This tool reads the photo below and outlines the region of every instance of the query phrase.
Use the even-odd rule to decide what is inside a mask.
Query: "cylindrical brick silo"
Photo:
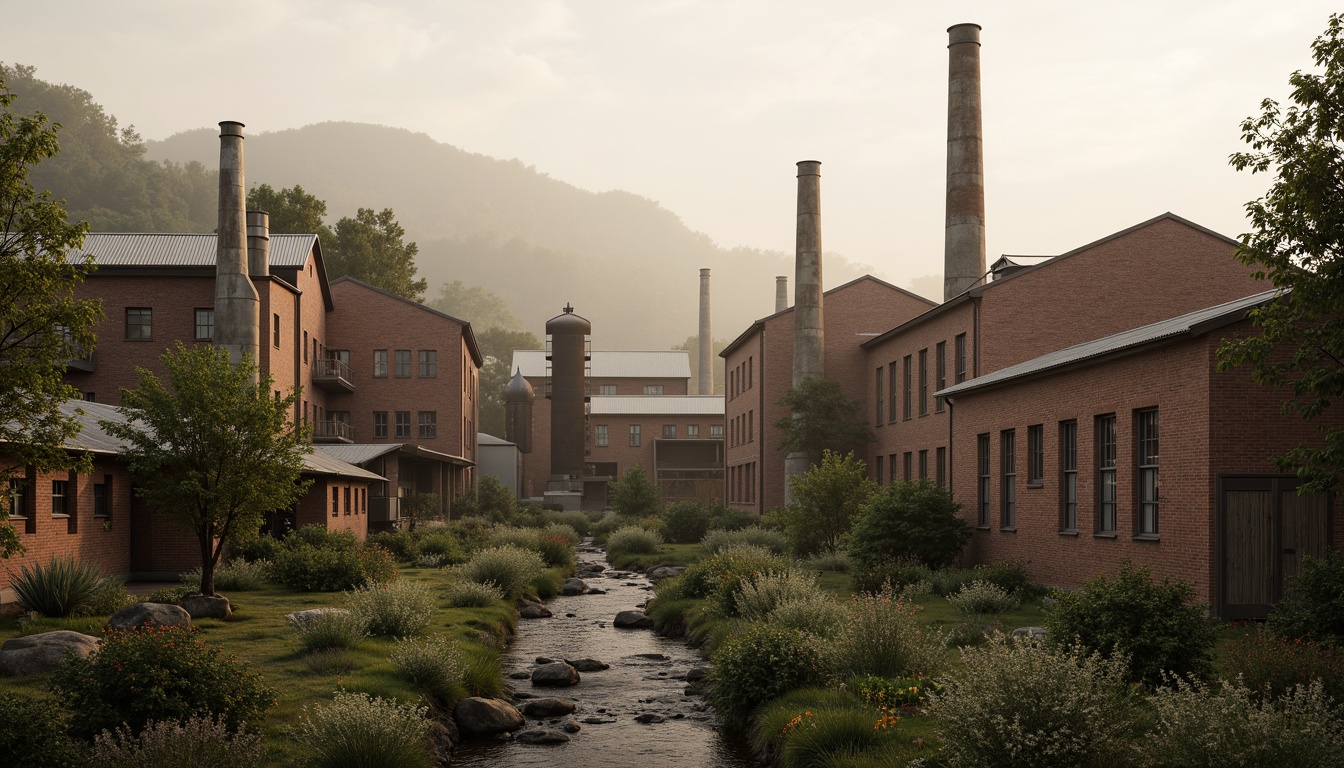
[[[549,339],[551,422],[551,480],[553,490],[571,490],[557,485],[565,485],[567,481],[577,485],[584,471],[586,443],[586,403],[587,337],[592,332],[589,321],[573,313],[573,307],[566,305],[564,313],[546,322],[545,331]]]
[[[533,388],[522,375],[518,369],[504,390],[504,396],[506,415],[506,439],[516,445],[520,453],[529,455],[532,451],[533,429],[533,408],[535,397]]]

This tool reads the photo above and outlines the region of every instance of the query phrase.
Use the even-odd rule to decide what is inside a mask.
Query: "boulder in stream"
[[[588,587],[586,583],[580,579],[576,578],[570,578],[565,580],[562,587],[561,594],[567,596],[575,596],[584,594],[588,591]]]
[[[552,612],[543,604],[535,602],[526,602],[518,610],[520,618],[531,619],[549,618],[553,616]]]
[[[574,685],[580,682],[580,674],[574,667],[564,662],[555,662],[540,666],[533,671],[531,679],[534,686],[545,687],[565,687]]]
[[[507,702],[479,697],[471,697],[460,700],[454,707],[453,718],[463,736],[487,736],[517,730],[525,725],[525,719],[519,711]]]
[[[586,658],[584,659],[571,660],[567,659],[565,661],[580,672],[592,672],[610,669],[610,665],[595,659]]]
[[[618,613],[614,618],[613,625],[618,628],[639,629],[652,629],[654,625],[653,620],[647,616],[642,611],[634,610],[626,610]]]
[[[574,712],[577,704],[572,700],[554,697],[531,699],[522,705],[521,710],[526,717],[541,719],[568,715]]]
[[[570,736],[558,730],[550,728],[534,727],[515,733],[514,740],[520,743],[539,745],[551,745],[567,743],[571,740]]]
[[[681,566],[664,565],[660,565],[649,569],[646,573],[646,577],[651,581],[655,582],[685,573],[686,568]]]

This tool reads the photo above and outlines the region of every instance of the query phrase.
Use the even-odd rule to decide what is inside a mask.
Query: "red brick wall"
[[[366,539],[368,528],[367,505],[367,483],[341,478],[321,477],[315,479],[309,492],[300,500],[296,513],[296,527],[307,525],[322,525],[332,531],[351,531],[361,540]],[[332,491],[336,490],[337,500],[333,506]]]

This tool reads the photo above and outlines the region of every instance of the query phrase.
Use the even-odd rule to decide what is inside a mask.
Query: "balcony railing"
[[[328,392],[353,392],[355,388],[351,371],[349,365],[339,360],[326,358],[313,360],[312,369],[312,380],[314,385]]]
[[[313,422],[312,440],[316,443],[354,443],[354,430],[352,426],[344,422],[328,420]]]

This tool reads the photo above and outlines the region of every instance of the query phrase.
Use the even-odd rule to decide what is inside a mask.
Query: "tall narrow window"
[[[936,344],[935,351],[935,392],[946,388],[946,345],[944,341],[941,341]],[[942,412],[945,408],[942,398],[935,398],[935,411]]]
[[[903,418],[908,419],[912,418],[912,357],[908,355],[903,358]]]
[[[409,378],[411,375],[411,355],[410,350],[399,350],[394,351],[394,376],[398,378]]]
[[[938,485],[946,488],[946,473],[947,469],[946,464],[946,447],[937,447],[935,454],[935,479]]]
[[[903,455],[903,479],[908,482],[913,479],[913,452],[905,452]]]
[[[1010,430],[1001,431],[1001,460],[1002,482],[1001,509],[1001,528],[1015,528],[1015,490],[1016,471],[1015,450],[1015,430]]]
[[[629,445],[632,447],[641,447],[641,425],[634,424],[629,426]]]
[[[272,336],[273,346],[278,349],[281,345],[280,336],[280,316],[277,314],[273,314],[273,323]]]
[[[212,308],[198,308],[194,310],[194,324],[195,328],[194,339],[197,341],[209,341],[213,339],[214,321],[214,312]]]
[[[1158,409],[1150,409],[1137,412],[1136,426],[1138,497],[1137,533],[1142,536],[1156,536],[1159,532],[1159,481],[1158,468],[1159,456],[1158,433]]]
[[[68,481],[62,480],[53,480],[51,496],[53,516],[64,516],[68,514],[68,507],[69,485]]]
[[[602,424],[595,426],[595,445],[598,447],[609,447],[609,425]]]
[[[377,349],[373,351],[373,376],[376,378],[384,378],[388,376],[388,350],[384,349]]]
[[[422,378],[429,378],[436,377],[437,373],[437,350],[419,350],[418,355],[418,376]]]
[[[418,414],[418,437],[425,439],[433,439],[437,437],[437,412],[429,411],[420,411]]]
[[[411,417],[409,411],[397,411],[395,415],[395,436],[398,438],[411,438]]]
[[[889,471],[889,478],[892,483],[896,482],[898,478],[898,454],[890,454],[888,463]]]
[[[878,485],[883,485],[883,464],[880,460],[874,463],[875,481]]]
[[[126,318],[125,339],[130,340],[152,340],[152,308],[126,308]]]
[[[967,376],[967,364],[966,333],[956,335],[954,340],[955,346],[954,352],[955,356],[955,383],[960,383],[966,380]]]
[[[112,482],[112,475],[104,475],[103,482],[93,484],[93,513],[95,517],[102,518],[106,518],[110,517],[109,497],[108,492]]]
[[[1077,528],[1077,422],[1071,420],[1060,423],[1060,457],[1061,477],[1060,494],[1061,516],[1060,526],[1063,532],[1076,532]]]
[[[929,394],[928,385],[928,353],[927,349],[921,349],[918,354],[919,370],[919,413],[921,416],[929,414],[929,407],[928,398]]]
[[[991,479],[990,468],[990,434],[982,434],[977,436],[978,492],[978,526],[985,528],[989,528]]]
[[[340,495],[339,497],[340,489],[337,487],[331,487],[331,514],[334,518],[339,515],[339,503]]]
[[[883,408],[884,404],[883,373],[883,367],[880,366],[875,369],[875,389],[876,395],[874,399],[875,409],[875,426],[882,426],[884,422]]]
[[[919,479],[924,480],[928,479],[928,450],[920,450],[918,455],[919,467]]]
[[[888,410],[888,421],[893,423],[898,419],[897,399],[898,363],[894,361],[888,365],[888,375],[887,377],[889,385]]]
[[[1028,427],[1028,475],[1027,484],[1031,487],[1039,487],[1043,485],[1044,463],[1043,432],[1043,425],[1033,425]]]
[[[373,433],[373,437],[378,438],[386,438],[388,435],[388,413],[385,411],[378,411],[373,413],[373,420],[374,424]]]
[[[1116,418],[1113,413],[1096,418],[1096,438],[1098,502],[1096,528],[1097,533],[1110,535],[1116,533],[1117,493],[1116,466]]]

